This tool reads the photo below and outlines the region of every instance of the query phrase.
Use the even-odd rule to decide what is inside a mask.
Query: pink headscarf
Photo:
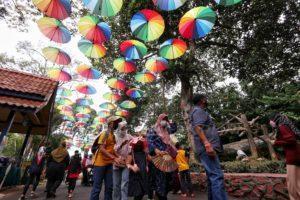
[[[155,130],[157,134],[162,140],[165,144],[170,144],[171,142],[170,136],[167,129],[162,128],[161,124],[160,124],[162,120],[166,117],[167,117],[167,114],[163,113],[164,114],[160,114],[155,125]]]

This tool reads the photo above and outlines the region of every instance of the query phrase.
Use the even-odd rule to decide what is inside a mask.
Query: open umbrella
[[[94,104],[93,100],[88,98],[80,98],[76,99],[76,104],[79,106],[89,106]]]
[[[86,122],[80,121],[79,121],[75,123],[75,126],[80,127],[82,127],[86,125]]]
[[[101,76],[101,72],[87,65],[83,64],[81,65],[79,65],[76,69],[77,73],[83,77],[87,79],[99,79]]]
[[[59,43],[68,43],[71,39],[71,35],[69,30],[63,25],[61,21],[54,18],[44,17],[37,21],[38,26],[40,30],[43,34],[44,35],[52,41]]]
[[[116,70],[121,73],[131,73],[136,71],[136,67],[134,62],[126,59],[124,58],[118,58],[114,60],[113,65]]]
[[[98,112],[98,116],[102,118],[106,118],[110,116],[111,115],[109,111],[105,110],[102,110]]]
[[[116,109],[116,106],[112,103],[108,102],[106,102],[99,105],[99,107],[103,109],[112,110]]]
[[[72,79],[71,75],[67,72],[61,69],[57,69],[56,68],[48,70],[47,74],[48,74],[49,77],[57,81],[67,82],[71,80]]]
[[[87,114],[91,113],[92,110],[90,110],[92,109],[86,106],[78,106],[75,108],[75,112],[80,113]]]
[[[107,17],[115,16],[121,9],[123,4],[123,0],[83,0],[84,5],[89,9],[92,13]]]
[[[60,49],[55,47],[47,47],[42,50],[43,54],[46,58],[54,63],[58,64],[59,65],[66,65],[70,64],[71,60],[70,56],[67,53]]]
[[[34,5],[42,12],[46,15],[50,17],[51,17],[62,20],[70,16],[71,12],[71,5],[70,0],[33,0]]]
[[[56,103],[59,105],[66,105],[71,106],[73,103],[70,99],[66,98],[60,98],[56,100]]]
[[[163,34],[165,27],[164,19],[162,17],[158,12],[148,9],[143,9],[135,14],[132,18],[130,24],[131,30],[134,35],[138,38],[145,41],[152,41],[157,39]]]
[[[162,10],[167,11],[171,11],[177,9],[183,5],[186,1],[187,0],[152,0],[154,4],[155,5]]]
[[[127,109],[131,109],[136,108],[136,105],[134,101],[128,100],[123,101],[120,105],[121,108]]]
[[[78,43],[78,47],[81,52],[86,56],[90,58],[94,58],[96,59],[104,57],[106,54],[106,49],[103,45],[98,43],[94,43],[90,41],[85,39],[81,39]]]
[[[155,73],[159,73],[164,71],[168,69],[168,61],[165,59],[161,57],[155,57],[157,58],[152,58],[148,59],[145,65],[146,69],[150,71]]]
[[[81,93],[84,94],[88,95],[95,94],[97,92],[95,88],[93,86],[85,84],[80,84],[76,86],[76,90]]]
[[[60,110],[60,114],[67,116],[73,116],[73,112],[72,111]]]
[[[98,124],[102,124],[107,122],[107,119],[106,118],[96,117],[93,122],[93,123]]]
[[[115,93],[108,92],[104,94],[103,97],[106,101],[107,100],[111,102],[115,102],[120,100],[121,98],[121,96],[119,94]]]
[[[121,90],[125,90],[126,86],[126,85],[125,81],[124,81],[120,79],[114,78],[110,78],[112,79],[107,80],[107,85],[112,88],[114,89]]]
[[[126,110],[119,110],[115,112],[115,114],[116,116],[127,117],[130,115],[130,112]]]
[[[78,118],[90,118],[90,115],[89,114],[81,113],[77,113],[75,116]]]
[[[242,1],[243,0],[214,0],[217,4],[225,6],[230,6],[238,3]]]
[[[143,58],[147,53],[147,48],[142,42],[135,40],[127,40],[123,42],[122,42],[120,46],[120,50],[122,55],[126,57],[126,58],[130,60],[139,59]]]
[[[94,43],[99,43],[101,44],[110,40],[111,36],[111,30],[108,24],[100,20],[100,18],[95,16],[88,15],[81,18],[78,23],[78,28],[80,33],[87,39]]]
[[[190,39],[198,39],[203,37],[210,32],[216,20],[216,14],[211,8],[207,7],[204,7],[200,6],[202,7],[197,7],[192,9],[183,15],[183,16],[180,21],[179,26],[179,31],[181,35],[185,38]]]
[[[70,106],[66,105],[61,105],[57,106],[57,109],[61,111],[63,111],[72,112],[73,110],[74,109]]]
[[[57,96],[67,97],[72,95],[72,90],[64,88],[59,88],[57,92]]]
[[[153,82],[156,78],[152,73],[147,72],[145,73],[137,73],[135,76],[135,80],[141,83],[149,83]]]
[[[126,91],[126,95],[132,98],[141,98],[143,95],[143,91],[136,88],[132,88]]]
[[[175,59],[181,56],[185,53],[187,49],[187,45],[186,44],[183,40],[179,39],[170,39],[164,42],[164,43],[160,45],[159,54],[161,56],[168,59]]]

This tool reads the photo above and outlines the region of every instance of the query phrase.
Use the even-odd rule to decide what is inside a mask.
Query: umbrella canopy
[[[83,77],[87,79],[99,79],[101,76],[101,72],[87,65],[84,64],[79,66],[76,69],[77,73]]]
[[[120,79],[114,78],[110,78],[112,79],[107,80],[107,85],[112,88],[114,89],[121,90],[125,90],[126,86],[126,85],[125,81],[124,81]]]
[[[64,88],[59,88],[57,92],[57,96],[67,97],[72,95],[72,90]]]
[[[130,24],[131,30],[134,35],[138,38],[145,41],[152,41],[157,39],[163,34],[165,27],[165,25],[163,17],[157,12],[149,9],[143,9],[135,14],[132,18]]]
[[[34,5],[42,12],[46,15],[50,17],[51,17],[62,20],[65,19],[70,16],[71,12],[71,5],[70,0],[33,0]]]
[[[130,112],[126,110],[119,110],[115,112],[115,114],[116,116],[127,117],[130,115]]]
[[[73,103],[70,99],[66,98],[60,98],[58,99],[57,99],[56,103],[59,105],[66,105],[71,106]]]
[[[73,112],[72,111],[60,110],[60,114],[67,116],[73,116]]]
[[[182,56],[186,52],[187,48],[187,45],[183,40],[179,39],[170,39],[164,42],[164,43],[160,45],[159,55],[165,58],[170,59],[175,59]]]
[[[214,0],[217,4],[225,6],[230,6],[238,3],[242,1],[243,0]]]
[[[152,73],[147,72],[145,73],[139,73],[135,75],[135,80],[141,83],[149,83],[153,82],[156,78]]]
[[[56,107],[58,108],[57,109],[61,111],[72,112],[73,110],[74,109],[70,106],[66,105],[60,105]]]
[[[104,94],[103,97],[106,101],[107,100],[111,102],[115,102],[120,100],[121,98],[121,96],[119,94],[115,93],[108,92]]]
[[[141,98],[143,95],[143,91],[136,88],[132,88],[126,91],[126,95],[132,98]]]
[[[136,106],[135,102],[128,100],[124,101],[120,104],[121,109],[122,108],[127,109],[131,109],[136,108]]]
[[[93,123],[96,124],[102,124],[107,122],[107,119],[105,118],[98,117],[94,119]]]
[[[55,47],[47,47],[42,50],[43,54],[46,58],[52,62],[57,64],[60,65],[66,65],[70,64],[71,60],[70,56],[67,53],[60,49]]]
[[[71,35],[69,30],[63,25],[61,21],[54,18],[44,17],[37,21],[38,26],[40,30],[43,34],[44,35],[52,41],[59,43],[68,43],[71,39]]]
[[[75,116],[78,118],[90,118],[90,115],[88,114],[81,113],[77,113]]]
[[[116,106],[112,103],[108,102],[106,102],[99,105],[99,107],[103,109],[112,110],[116,109]]]
[[[185,38],[190,39],[197,39],[201,38],[205,36],[210,32],[213,27],[216,20],[216,14],[211,8],[207,7],[204,7],[200,6],[202,7],[197,7],[192,9],[185,14],[183,16],[180,21],[179,26],[179,31],[181,35]]]
[[[104,57],[106,54],[106,49],[103,45],[98,43],[94,43],[90,41],[85,39],[81,39],[78,43],[78,47],[81,52],[86,56],[90,58],[93,58],[98,59]]]
[[[88,15],[81,18],[78,23],[78,28],[80,33],[88,40],[89,40],[94,43],[99,43],[101,44],[110,40],[111,36],[111,30],[108,24],[100,20],[100,18],[95,16]]]
[[[78,106],[75,108],[75,112],[80,113],[87,114],[91,113],[92,110],[90,110],[92,109],[86,106]]]
[[[72,79],[71,75],[67,72],[61,69],[49,69],[47,73],[49,77],[57,81],[67,82],[71,80]]]
[[[160,9],[166,11],[170,11],[175,10],[182,6],[186,1],[187,0],[152,0],[154,4],[155,5]]]
[[[72,116],[63,116],[63,120],[65,121],[69,121],[74,122],[75,120],[76,119]]]
[[[83,0],[84,5],[93,13],[99,15],[107,17],[115,16],[121,9],[123,4],[123,0]]]
[[[120,46],[120,50],[122,55],[126,57],[127,59],[131,60],[140,59],[144,57],[147,53],[147,48],[142,42],[135,40],[127,40],[123,42],[122,42]]]
[[[93,100],[88,98],[80,98],[76,99],[76,104],[79,106],[89,106],[94,104]]]
[[[102,118],[106,118],[110,116],[111,115],[109,111],[105,110],[102,110],[98,112],[98,116]]]
[[[168,69],[168,61],[165,59],[161,57],[155,57],[157,58],[152,58],[148,59],[145,65],[146,69],[150,71],[150,72],[159,73],[164,71]]]
[[[113,65],[116,70],[121,73],[131,73],[136,71],[136,67],[134,62],[126,59],[124,58],[118,58],[114,60]]]
[[[75,121],[75,126],[80,127],[82,127],[86,125],[86,122],[80,121],[76,122]]]
[[[93,86],[85,84],[80,84],[76,86],[76,90],[81,93],[84,94],[88,95],[95,94],[97,92],[95,88]]]

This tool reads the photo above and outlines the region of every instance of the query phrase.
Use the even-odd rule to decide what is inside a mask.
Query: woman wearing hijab
[[[127,123],[125,122],[120,122],[118,126],[118,128],[116,132],[116,143],[114,149],[115,149],[115,153],[120,157],[121,161],[118,165],[114,164],[113,169],[113,199],[116,200],[127,200],[128,198],[128,187],[129,175],[129,171],[126,166],[126,159],[130,153],[131,149],[129,144],[133,137],[127,133]]]
[[[171,141],[170,134],[175,133],[177,129],[176,124],[172,123],[168,120],[168,116],[165,114],[161,114],[158,118],[156,123],[154,127],[147,132],[147,139],[149,151],[150,156],[154,156],[158,155],[162,156],[168,154],[174,158],[175,158],[177,153],[174,146]],[[172,188],[172,177],[173,173],[164,172],[155,167],[155,190],[157,197],[161,200],[167,200],[168,193]]]
[[[68,198],[72,198],[72,195],[74,190],[76,186],[76,182],[78,178],[82,168],[81,167],[81,160],[80,155],[78,151],[79,150],[76,150],[74,155],[71,159],[70,164],[68,167],[68,177],[67,177],[69,181],[68,188]]]
[[[26,194],[28,190],[30,185],[32,185],[31,197],[34,197],[35,195],[35,191],[39,183],[42,172],[44,167],[45,161],[45,154],[44,147],[40,147],[38,152],[34,158],[33,159],[28,171],[29,175],[29,177],[26,184],[25,184],[22,195],[21,194],[20,200],[25,200],[26,198]]]
[[[48,162],[46,175],[47,177],[47,183],[46,188],[47,194],[47,198],[55,198],[55,194],[56,190],[60,185],[63,180],[65,171],[67,166],[69,165],[70,158],[68,152],[66,148],[66,142],[64,141],[62,142],[61,142],[60,146],[51,152]]]
[[[300,132],[287,117],[281,114],[277,113],[270,119],[270,125],[275,128],[277,133],[276,138],[274,145],[277,146],[283,147],[285,154],[287,173],[287,183],[289,195],[291,200],[300,200],[300,144],[298,140],[297,142],[297,137],[300,136]]]

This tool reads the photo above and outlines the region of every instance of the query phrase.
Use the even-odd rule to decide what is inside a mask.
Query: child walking
[[[182,193],[181,195],[184,197],[185,197],[189,196],[194,197],[194,195],[191,180],[189,166],[188,162],[189,160],[189,154],[184,150],[180,144],[181,143],[176,143],[177,152],[176,161],[179,167],[178,170],[179,170],[180,178],[181,189]]]

